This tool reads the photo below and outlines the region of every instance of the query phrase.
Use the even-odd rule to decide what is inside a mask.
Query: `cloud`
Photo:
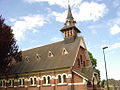
[[[107,24],[107,25],[111,26],[116,24],[119,25],[120,25],[120,17],[115,17],[117,18],[110,19]]]
[[[56,37],[51,38],[51,41],[56,41],[54,42],[59,41],[63,40],[63,38],[58,37],[56,36]]]
[[[30,15],[32,16],[28,16],[20,17],[19,20],[17,20],[15,21],[13,26],[12,27],[14,35],[15,33],[15,37],[19,42],[19,40],[24,39],[24,34],[25,36],[26,31],[31,30],[33,30],[34,33],[36,27],[40,27],[44,25],[46,22],[45,17],[41,15]]]
[[[50,5],[58,5],[62,7],[66,8],[68,4],[68,0],[23,0],[29,3],[43,2],[46,2]],[[73,6],[77,7],[78,5],[79,4],[80,4],[82,0],[70,0],[70,5]]]
[[[111,50],[115,49],[120,48],[120,43],[116,43],[112,44],[109,48],[109,50]]]
[[[107,9],[105,4],[100,4],[93,2],[88,3],[90,2],[82,2],[84,3],[80,4],[80,6],[75,8],[74,7],[72,11],[73,13],[74,18],[75,16],[75,20],[80,21],[91,21],[89,20],[95,21],[99,20],[102,16],[103,17],[108,10],[109,9]],[[53,16],[55,16],[56,20],[56,21],[63,22],[65,21],[65,18],[67,11],[61,13],[57,12],[53,11],[55,12],[52,12]]]
[[[113,35],[120,33],[120,26],[119,26],[116,24],[114,25],[110,28],[110,33]]]

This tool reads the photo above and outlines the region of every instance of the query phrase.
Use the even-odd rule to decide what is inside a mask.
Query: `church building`
[[[99,84],[98,86],[99,78],[98,73],[95,72],[92,66],[88,53],[84,40],[85,39],[81,36],[77,36],[79,35],[77,34],[82,32],[75,26],[76,22],[73,17],[72,14],[71,9],[69,4],[68,7],[68,11],[66,21],[64,27],[59,30],[64,34],[64,39],[65,40],[54,43],[42,46],[35,48],[30,49],[25,51],[22,51],[22,61],[19,62],[14,65],[13,66],[10,70],[9,74],[7,77],[3,76],[0,77],[0,90],[99,90]]]

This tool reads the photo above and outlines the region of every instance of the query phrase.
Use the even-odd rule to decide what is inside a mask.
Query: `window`
[[[62,83],[61,76],[60,74],[58,77],[58,83]]]
[[[50,76],[47,77],[48,83],[49,85],[50,83]]]
[[[36,59],[38,60],[42,59],[41,58],[40,54],[36,54]]]
[[[36,84],[36,78],[34,78],[34,84]]]
[[[23,85],[25,85],[25,81],[26,80],[22,79],[23,81]]]
[[[25,85],[25,80],[23,79],[19,79],[19,85]]]
[[[5,80],[2,81],[2,86],[5,86],[6,84]]]
[[[43,77],[43,84],[46,84],[46,77]]]
[[[28,56],[26,56],[25,59],[28,63],[30,61]]]
[[[20,78],[19,81],[19,85],[22,85],[22,82]]]
[[[30,79],[31,83],[31,85],[34,85],[32,86],[36,85],[37,79],[35,77],[31,77]]]
[[[67,82],[66,81],[66,75],[63,75],[63,83]]]
[[[63,55],[64,55],[68,54],[68,51],[64,48],[63,47],[62,54]]]
[[[48,53],[48,57],[53,57],[53,54],[50,50]]]
[[[81,64],[83,64],[83,59],[81,54],[80,57]]]
[[[78,58],[78,68],[80,68],[80,60]]]
[[[85,68],[85,61],[83,61],[83,65]]]
[[[31,82],[31,85],[33,85],[33,78],[30,78]]]
[[[13,86],[14,85],[14,81],[15,80],[11,79],[9,81],[9,86]]]

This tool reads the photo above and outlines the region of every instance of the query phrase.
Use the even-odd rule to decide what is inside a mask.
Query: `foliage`
[[[17,55],[21,53],[20,51],[18,54],[18,45],[16,45],[16,41],[14,37],[13,31],[10,26],[9,26],[4,23],[4,18],[3,20],[2,16],[0,16],[0,73],[5,73],[3,74],[7,73],[8,69],[9,71],[10,63],[11,63],[13,59],[11,58],[13,57],[17,58]]]
[[[105,80],[102,80],[101,83],[101,87],[103,87],[104,89],[105,85]]]
[[[100,76],[100,70],[98,69],[96,69],[97,64],[97,60],[93,57],[92,53],[91,53],[88,51],[89,56],[93,67],[96,73],[97,72]]]
[[[97,60],[93,57],[92,53],[91,53],[88,51],[89,56],[93,67],[94,69],[97,65]]]

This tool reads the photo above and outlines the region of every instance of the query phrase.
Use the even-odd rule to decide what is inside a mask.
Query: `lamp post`
[[[107,70],[106,61],[105,54],[104,50],[108,48],[109,47],[105,47],[101,48],[103,49],[104,61],[105,66],[106,78],[107,90],[109,90],[108,79]]]

